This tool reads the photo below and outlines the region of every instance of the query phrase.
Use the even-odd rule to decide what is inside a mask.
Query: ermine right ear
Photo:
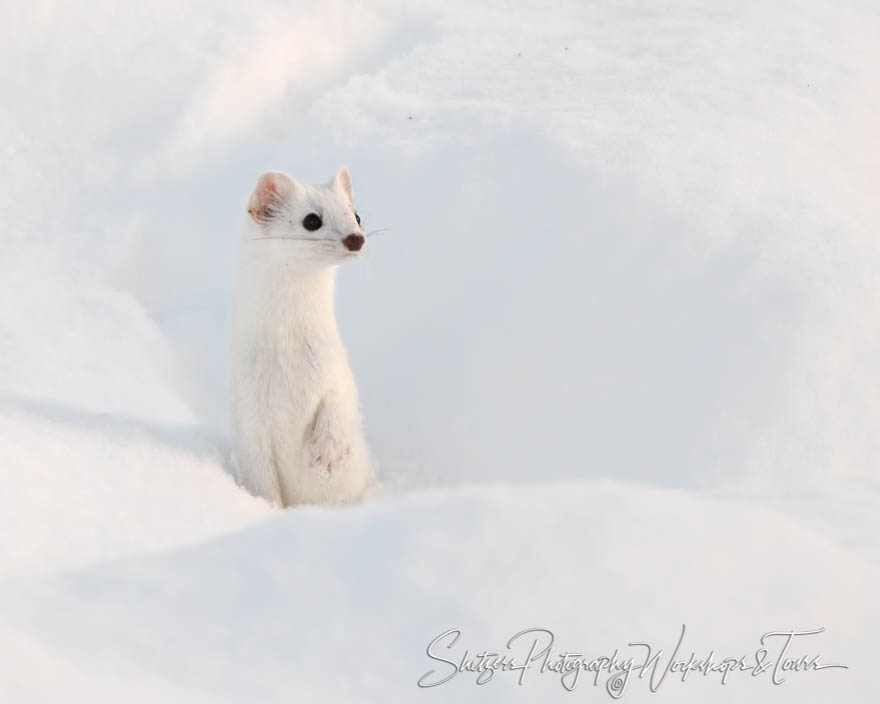
[[[332,183],[339,190],[346,195],[350,203],[353,203],[353,199],[352,182],[350,173],[346,167],[341,167],[336,173],[333,178]]]
[[[248,211],[252,219],[258,223],[265,223],[271,220],[278,210],[288,201],[294,190],[295,185],[292,179],[284,173],[276,172],[266,172],[258,179],[255,189],[249,200]]]

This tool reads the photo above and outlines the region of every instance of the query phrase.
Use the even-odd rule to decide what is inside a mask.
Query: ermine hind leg
[[[276,507],[283,507],[284,503],[281,491],[275,454],[271,442],[268,437],[258,432],[253,428],[247,428],[251,433],[239,433],[238,437],[242,438],[241,446],[237,448],[237,455],[239,459],[240,465],[237,477],[239,483],[253,494],[264,498]]]

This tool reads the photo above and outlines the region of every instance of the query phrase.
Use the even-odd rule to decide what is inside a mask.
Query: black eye
[[[355,218],[358,225],[359,227],[361,224],[361,219],[358,213],[356,211],[355,213]]]
[[[323,223],[321,217],[315,213],[310,213],[303,219],[302,223],[304,228],[309,231],[315,231],[321,228]]]

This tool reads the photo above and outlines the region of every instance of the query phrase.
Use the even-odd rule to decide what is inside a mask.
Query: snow
[[[100,0],[82,7],[60,2],[0,4],[1,149],[0,380],[0,702],[545,701],[608,695],[585,678],[570,695],[552,675],[530,672],[522,686],[507,672],[478,687],[471,672],[429,690],[415,684],[431,668],[427,643],[451,627],[463,630],[454,654],[499,648],[523,628],[552,628],[560,647],[597,656],[642,640],[670,651],[686,623],[685,651],[754,654],[765,631],[826,628],[793,649],[850,667],[791,674],[781,686],[746,674],[665,682],[655,695],[638,679],[623,693],[626,701],[874,702],[880,686],[872,676],[880,583],[878,513],[880,296],[875,171],[880,160],[879,11],[869,2],[688,3],[470,2],[252,2],[245,5],[155,0],[126,6]],[[260,171],[279,168],[305,180],[325,180],[343,163],[352,169],[358,208],[372,236],[363,258],[340,269],[337,312],[364,403],[368,437],[386,483],[379,494],[356,508],[273,511],[230,479],[226,399],[226,319],[242,204]]]

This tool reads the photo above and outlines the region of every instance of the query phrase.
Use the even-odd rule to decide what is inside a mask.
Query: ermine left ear
[[[348,198],[349,202],[353,202],[353,198],[352,183],[350,173],[346,167],[341,167],[336,173],[333,179],[333,183],[334,187],[342,191]]]
[[[248,204],[248,212],[254,221],[260,223],[266,223],[272,219],[277,211],[288,200],[294,189],[294,183],[290,177],[283,173],[277,172],[266,172],[259,178]]]

